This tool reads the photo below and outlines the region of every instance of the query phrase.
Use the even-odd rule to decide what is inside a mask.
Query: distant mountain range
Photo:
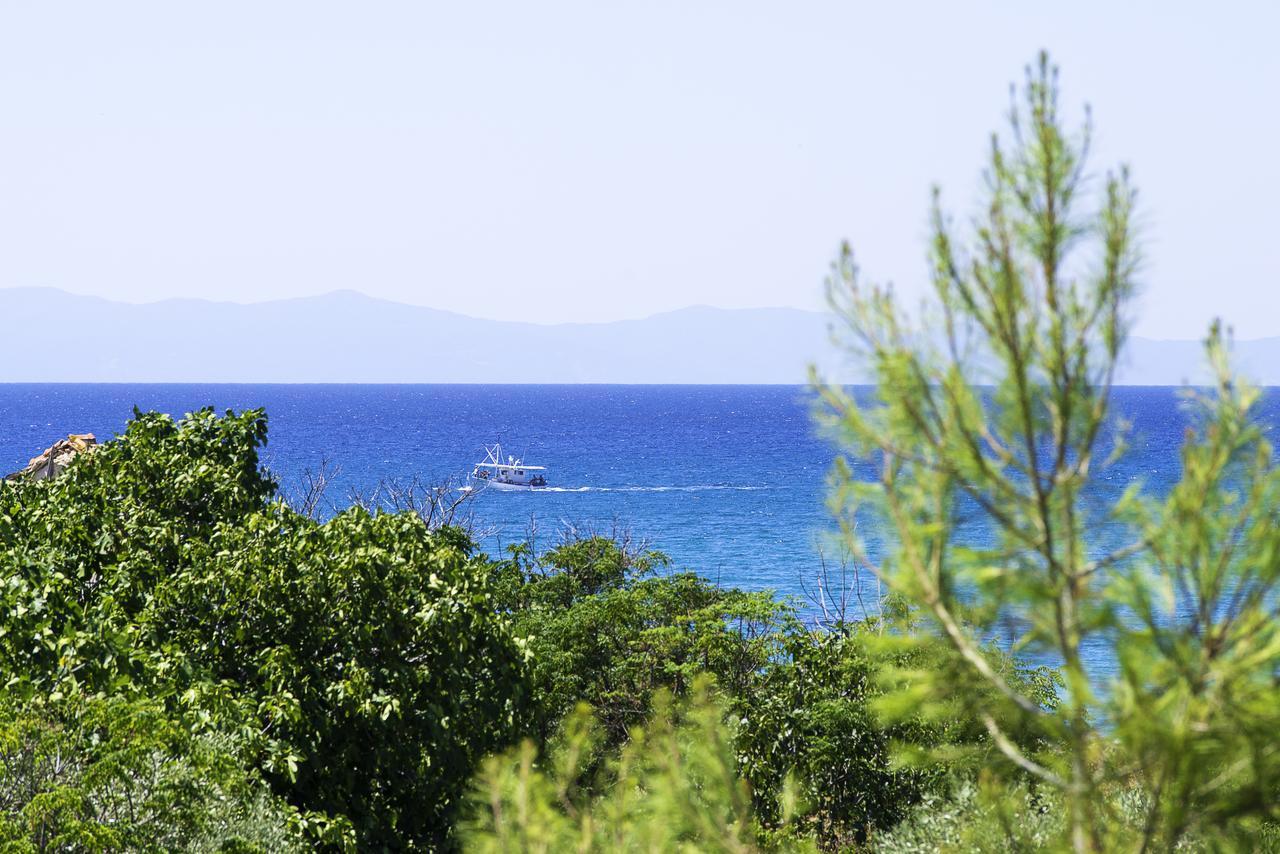
[[[808,364],[816,363],[827,375],[849,383],[867,379],[831,342],[826,314],[786,308],[735,310],[694,307],[629,321],[545,325],[488,320],[372,298],[353,291],[339,291],[313,297],[246,304],[185,299],[142,304],[123,303],[46,288],[0,289],[0,382],[655,383],[804,383]],[[1132,385],[1166,385],[1205,379],[1199,342],[1133,339],[1119,380]],[[1257,382],[1280,385],[1280,337],[1238,342],[1234,348],[1242,370]]]

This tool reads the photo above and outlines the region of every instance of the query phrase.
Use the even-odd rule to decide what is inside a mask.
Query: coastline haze
[[[685,306],[821,308],[821,280],[841,238],[850,238],[869,277],[894,283],[910,301],[925,291],[924,241],[929,186],[937,181],[958,220],[974,210],[979,160],[1007,105],[1001,94],[1038,47],[1047,47],[1063,68],[1064,106],[1073,116],[1089,100],[1098,122],[1094,169],[1133,162],[1149,245],[1138,333],[1157,338],[1196,338],[1218,314],[1244,339],[1280,334],[1277,305],[1280,163],[1269,153],[1280,133],[1280,113],[1260,107],[1254,94],[1280,78],[1280,58],[1268,43],[1279,22],[1273,7],[1237,5],[1202,13],[1188,6],[1083,4],[1055,12],[997,3],[962,9],[823,4],[783,10],[759,4],[656,5],[630,10],[575,4],[457,9],[392,2],[355,10],[335,3],[225,4],[203,11],[151,2],[122,7],[9,5],[0,18],[0,287],[47,286],[137,303],[170,297],[252,300],[293,298],[349,287],[393,301],[500,319],[557,322],[639,318]]]
[[[803,384],[812,363],[831,381],[865,383],[871,376],[830,340],[831,316],[793,308],[730,309],[696,306],[639,319],[599,323],[535,324],[476,318],[452,312],[402,304],[346,290],[310,297],[244,304],[185,298],[142,304],[122,303],[48,288],[0,289],[0,317],[5,318],[5,334],[0,337],[0,383],[34,382],[81,383],[392,383]],[[1121,361],[1119,385],[1176,385],[1210,379],[1199,341],[1133,338]],[[1280,337],[1235,342],[1234,349],[1241,374],[1263,385],[1280,385]]]

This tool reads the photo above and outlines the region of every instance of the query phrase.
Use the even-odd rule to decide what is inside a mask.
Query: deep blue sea
[[[0,385],[0,473],[16,470],[59,437],[71,432],[95,432],[102,440],[122,430],[135,407],[179,414],[205,406],[223,409],[266,408],[271,431],[263,459],[287,491],[296,488],[300,474],[327,459],[342,470],[327,495],[340,506],[351,488],[367,490],[381,479],[462,477],[482,456],[482,446],[500,439],[506,450],[549,468],[550,489],[534,492],[484,491],[472,506],[490,554],[536,530],[539,544],[549,545],[567,528],[608,531],[618,526],[667,553],[678,568],[695,570],[725,584],[798,595],[800,578],[813,576],[821,547],[834,560],[833,526],[825,504],[827,473],[838,451],[814,426],[812,393],[803,387],[760,386],[172,385]],[[1102,475],[1101,491],[1116,494],[1137,477],[1158,494],[1179,476],[1178,450],[1188,419],[1174,388],[1126,388],[1115,391],[1115,411],[1132,423],[1129,455]],[[1265,399],[1261,416],[1272,424],[1280,412],[1274,393]]]

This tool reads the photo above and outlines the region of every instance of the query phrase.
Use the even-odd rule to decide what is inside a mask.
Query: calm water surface
[[[482,456],[481,446],[500,438],[505,448],[548,468],[552,489],[536,492],[485,492],[475,500],[476,517],[490,533],[484,544],[491,553],[525,537],[532,524],[546,543],[568,526],[606,530],[620,524],[669,554],[676,564],[732,585],[796,595],[801,577],[814,571],[820,547],[833,553],[824,480],[837,451],[813,426],[811,393],[802,387],[744,386],[0,385],[0,472],[15,470],[53,441],[71,432],[94,432],[102,439],[122,430],[134,407],[180,414],[209,404],[217,409],[266,408],[271,432],[263,458],[287,490],[296,486],[300,474],[327,459],[342,470],[328,496],[340,503],[351,488],[366,490],[383,478],[461,476]],[[1179,477],[1178,448],[1188,421],[1176,388],[1129,388],[1116,391],[1116,409],[1132,423],[1131,452],[1099,480],[1099,503],[1139,477],[1158,493]],[[1273,424],[1280,410],[1272,393],[1263,404],[1263,418]]]

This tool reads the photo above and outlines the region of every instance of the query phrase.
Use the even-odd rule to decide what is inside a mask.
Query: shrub
[[[927,714],[925,709],[895,711],[886,718],[882,707],[923,678],[953,667],[952,660],[925,647],[900,641],[911,629],[910,623],[891,626],[877,619],[839,625],[834,631],[791,631],[785,637],[785,654],[761,670],[754,687],[731,704],[740,721],[735,742],[740,770],[752,786],[758,815],[767,827],[778,822],[787,780],[799,798],[795,825],[812,831],[824,847],[835,849],[864,842],[870,835],[896,824],[921,797],[938,790],[949,775],[967,772],[975,756],[989,756],[993,749],[980,720],[970,710],[949,707],[944,714]],[[998,665],[1007,678],[1048,708],[1057,701],[1052,670],[1027,668],[1004,656]],[[914,761],[921,750],[931,748],[966,748],[944,762],[924,764]],[[1035,733],[1019,732],[1013,737],[1025,747],[1034,747]]]
[[[724,724],[724,709],[712,699],[707,680],[699,680],[686,704],[677,704],[665,690],[655,697],[653,714],[646,726],[634,728],[619,756],[602,771],[603,781],[583,780],[594,745],[604,735],[583,706],[566,719],[563,734],[549,755],[540,760],[535,745],[528,741],[511,753],[487,760],[478,779],[476,793],[477,817],[463,835],[468,850],[497,852],[612,851],[675,851],[748,852],[760,850],[761,830],[753,819],[748,786],[737,776],[732,751],[732,730]],[[812,843],[787,836],[785,827],[776,836],[788,850],[812,850]]]
[[[62,703],[59,710],[40,708],[0,710],[0,841],[9,851],[133,850],[138,851],[203,850],[282,852],[306,850],[302,815],[273,796],[257,776],[243,770],[226,737],[192,735],[154,702],[112,699]]]
[[[10,615],[0,630],[0,662],[11,694],[35,700],[88,695],[155,696],[197,732],[231,733],[277,792],[301,809],[351,823],[361,847],[447,845],[459,799],[479,757],[518,738],[527,701],[526,657],[491,595],[489,566],[471,554],[472,543],[452,528],[432,531],[415,514],[373,514],[354,508],[321,525],[275,501],[274,485],[257,467],[257,449],[267,432],[259,411],[221,418],[202,410],[177,422],[156,414],[138,415],[120,438],[72,464],[63,477],[0,489],[0,608]]]
[[[517,548],[511,558],[498,567],[500,599],[511,611],[515,631],[527,640],[533,659],[533,678],[544,736],[551,734],[561,717],[582,701],[592,706],[600,721],[607,745],[615,746],[625,740],[629,728],[648,717],[650,698],[661,687],[683,695],[698,673],[714,673],[722,690],[734,696],[747,690],[757,673],[782,648],[780,629],[792,623],[791,611],[767,592],[755,593],[720,587],[693,573],[657,574],[668,562],[660,552],[634,552],[612,538],[591,537],[570,541],[536,558],[527,547]]]
[[[203,560],[194,560],[157,589],[142,625],[160,628],[186,664],[208,680],[191,693],[192,711],[229,704],[239,708],[225,720],[249,720],[262,739],[264,769],[276,786],[305,808],[350,817],[364,846],[445,841],[458,800],[477,760],[519,736],[526,699],[524,654],[509,633],[488,590],[486,567],[468,556],[469,543],[453,529],[431,531],[412,513],[372,515],[360,509],[346,511],[322,525],[277,506],[236,526],[220,526],[208,540]]]
[[[122,436],[79,458],[57,479],[9,484],[0,489],[0,609],[7,615],[0,639],[0,672],[6,675],[6,690],[21,696],[74,692],[82,686],[94,693],[128,688],[136,678],[143,684],[165,661],[154,659],[164,638],[142,636],[135,617],[147,608],[157,586],[168,579],[219,524],[235,526],[265,507],[275,487],[258,468],[257,447],[266,440],[266,421],[260,410],[220,419],[207,409],[177,422],[157,413],[137,413]]]

